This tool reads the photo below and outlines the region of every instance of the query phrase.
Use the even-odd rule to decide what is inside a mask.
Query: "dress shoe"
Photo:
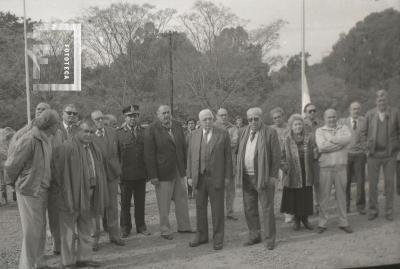
[[[378,217],[378,213],[371,213],[370,215],[369,213],[368,220],[370,220],[371,221],[377,218]]]
[[[173,235],[171,234],[167,234],[165,235],[161,235],[162,238],[168,240],[172,240],[173,239]]]
[[[268,241],[265,243],[266,248],[269,250],[273,250],[275,246],[275,242],[272,240]]]
[[[326,231],[328,229],[325,227],[318,226],[317,229],[317,233],[321,233],[320,234]]]
[[[237,221],[238,219],[236,216],[232,215],[228,215],[227,218],[229,220]]]
[[[37,266],[36,269],[58,269],[59,267],[44,265],[42,266]]]
[[[131,234],[128,232],[122,232],[121,237],[122,238],[126,238]]]
[[[92,251],[96,251],[95,252],[99,250],[99,244],[95,242],[95,243],[92,244]]]
[[[61,254],[61,252],[57,250],[53,250],[53,255],[56,255],[57,256]]]
[[[339,228],[347,233],[353,233],[353,231],[351,227],[349,226],[340,226]]]
[[[393,215],[391,214],[386,214],[385,218],[389,221],[393,221],[394,219]]]
[[[76,263],[76,267],[80,267],[78,268],[85,267],[100,267],[101,265],[101,263],[95,261],[89,260],[86,260],[82,261],[77,261]]]
[[[64,269],[75,269],[78,267],[74,264],[72,265],[61,265],[61,267],[59,268]]]
[[[223,248],[223,244],[221,243],[217,243],[219,244],[214,244],[213,247],[213,249],[217,251],[222,249]]]
[[[146,229],[138,231],[139,234],[144,234],[142,235],[148,236],[152,234]]]
[[[259,236],[258,238],[252,239],[250,239],[243,244],[243,246],[251,246],[257,244],[261,242],[261,238]]]
[[[125,246],[125,242],[121,239],[111,239],[110,242],[118,246]]]
[[[207,241],[200,241],[194,240],[196,241],[189,242],[189,246],[192,247],[197,247],[201,245],[202,244],[206,244],[209,242]]]
[[[197,232],[194,230],[189,230],[179,231],[178,229],[178,233],[183,233],[183,234],[185,233],[192,234]]]

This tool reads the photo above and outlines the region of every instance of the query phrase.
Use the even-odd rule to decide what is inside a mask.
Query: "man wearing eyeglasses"
[[[304,128],[306,132],[313,133],[315,137],[316,129],[322,126],[324,124],[317,117],[317,112],[316,107],[313,103],[308,103],[304,108],[303,113],[304,111]],[[315,145],[313,168],[314,180],[314,186],[313,184],[314,192],[314,200],[315,212],[318,214],[320,206],[320,200],[319,177],[320,173],[319,164],[319,160],[318,162],[319,156],[318,147]]]
[[[140,111],[138,105],[132,105],[124,108],[122,111],[125,117],[125,124],[117,130],[118,140],[118,154],[122,167],[122,171],[120,184],[121,194],[121,206],[120,225],[123,238],[129,237],[132,227],[131,215],[130,213],[132,196],[133,196],[135,208],[134,206],[135,213],[134,213],[136,232],[147,236],[150,234],[145,223],[145,205],[146,183],[148,179],[147,172],[144,160],[144,129],[140,124]]]
[[[97,144],[93,142],[96,131],[96,127],[92,120],[85,119],[80,122],[76,135],[65,141],[54,153],[52,168],[52,174],[56,180],[60,195],[59,209],[60,219],[61,245],[61,261],[64,268],[89,267],[99,267],[101,263],[88,259],[91,248],[91,240],[90,233],[92,226],[93,216],[102,216],[108,203],[107,186],[107,182],[106,173],[104,169],[104,160],[100,149]]]
[[[224,190],[231,180],[233,182],[232,173],[231,143],[228,131],[217,127],[213,124],[214,118],[212,113],[209,109],[205,109],[199,112],[199,118],[201,127],[193,132],[190,137],[189,142],[187,169],[187,176],[192,179],[196,202],[196,209],[197,231],[194,241],[189,243],[190,247],[195,247],[208,242],[208,212],[207,214],[208,200],[210,199],[213,230],[213,246],[214,250],[219,250],[223,248],[224,232]],[[219,112],[226,113],[226,110]]]
[[[117,197],[118,191],[118,185],[121,172],[121,167],[118,154],[118,142],[117,135],[115,130],[104,125],[104,116],[102,112],[98,110],[91,112],[91,117],[97,128],[95,137],[93,139],[101,151],[103,158],[105,161],[105,169],[107,181],[108,199],[108,205],[106,208],[103,218],[103,227],[108,233],[110,242],[121,247],[126,244],[120,239],[120,231],[118,223],[118,201]],[[100,229],[100,217],[95,216],[95,226],[94,240],[92,248],[95,252],[99,249]]]
[[[78,114],[76,106],[73,104],[68,104],[63,107],[62,119],[62,123],[60,129],[62,133],[62,137],[63,141],[64,141],[70,138],[76,134],[79,130],[78,126],[76,126],[78,119]]]
[[[227,130],[229,134],[231,146],[232,158],[233,168],[236,164],[236,154],[235,154],[238,142],[238,133],[239,131],[237,127],[228,121],[228,113],[226,109],[220,108],[217,112],[217,119],[215,125],[220,128]],[[233,210],[235,195],[236,193],[234,175],[233,171],[232,177],[227,183],[225,187],[226,202],[226,211],[227,219],[235,221],[239,219],[234,215],[234,208]]]
[[[251,108],[247,112],[247,118],[249,125],[240,133],[237,160],[236,177],[243,182],[243,205],[247,223],[249,230],[249,240],[243,245],[248,246],[253,245],[261,242],[261,231],[258,207],[259,201],[261,204],[264,228],[265,244],[267,249],[271,250],[275,248],[276,228],[274,210],[274,201],[275,185],[278,179],[280,162],[281,151],[277,131],[267,126],[261,121],[262,111],[259,107]]]

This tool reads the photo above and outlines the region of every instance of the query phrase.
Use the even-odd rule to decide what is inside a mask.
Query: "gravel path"
[[[125,247],[117,247],[107,243],[107,236],[102,237],[99,251],[95,253],[94,258],[104,263],[102,268],[189,268],[285,268],[328,268],[361,267],[369,265],[400,263],[400,215],[395,212],[395,221],[389,222],[381,216],[375,221],[368,221],[366,216],[362,216],[356,213],[353,205],[349,218],[350,222],[354,230],[354,234],[346,234],[337,228],[337,219],[335,215],[335,202],[331,201],[331,214],[333,218],[328,225],[328,230],[322,235],[302,229],[298,232],[292,231],[292,225],[284,223],[282,215],[278,213],[280,204],[281,192],[277,190],[276,199],[277,227],[278,231],[276,248],[271,251],[266,250],[262,244],[249,247],[242,247],[247,238],[247,230],[242,207],[242,198],[241,191],[237,190],[235,206],[239,220],[235,222],[226,221],[224,249],[217,252],[212,249],[212,242],[196,248],[189,248],[188,242],[192,240],[193,235],[174,233],[174,240],[168,241],[160,238],[158,230],[158,212],[153,187],[148,184],[148,192],[146,200],[146,222],[153,235],[147,237],[135,234],[127,238]],[[17,267],[21,238],[21,228],[19,216],[16,204],[12,203],[7,206],[0,207],[0,269],[13,268]],[[50,265],[60,265],[60,258],[51,254],[50,239],[48,240],[46,257]],[[195,222],[195,208],[194,201],[190,200],[190,214],[193,226]],[[400,211],[400,198],[396,195],[395,202],[395,211]],[[172,226],[176,227],[175,215],[172,213],[170,218]],[[380,206],[383,206],[384,198],[382,193],[379,198]],[[317,217],[313,216],[310,223],[317,225]],[[175,212],[173,205],[170,212]],[[353,197],[356,192],[353,188]]]

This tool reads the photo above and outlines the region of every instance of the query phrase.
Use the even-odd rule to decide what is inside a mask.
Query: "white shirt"
[[[208,144],[212,136],[212,128],[210,128],[210,130],[208,132],[206,141]],[[206,134],[206,130],[204,129],[203,129],[203,136],[204,138]]]
[[[385,119],[385,112],[382,112],[378,111],[378,115],[381,122],[383,122]]]
[[[63,125],[65,129],[66,130],[67,130],[68,126],[63,120]]]
[[[254,165],[254,160],[257,142],[258,136],[258,130],[255,134],[253,141],[251,141],[251,132],[250,132],[248,140],[246,146],[245,156],[244,160],[245,170],[249,175],[253,175],[255,174]]]

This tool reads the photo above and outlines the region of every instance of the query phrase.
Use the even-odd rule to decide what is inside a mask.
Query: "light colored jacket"
[[[50,171],[51,151],[47,150],[51,147],[51,142],[37,127],[33,127],[25,133],[16,142],[15,148],[11,155],[9,155],[5,164],[5,168],[7,175],[6,180],[8,184],[14,184],[17,192],[23,195],[32,196],[36,196],[40,189],[42,182],[46,181],[50,181]]]
[[[357,125],[355,130],[353,130],[353,124],[352,119],[351,117],[343,118],[339,120],[339,124],[344,125],[346,125],[349,129],[351,133],[351,141],[349,145],[348,146],[349,154],[359,154],[366,153],[367,143],[366,145],[366,140],[364,136],[362,136],[361,131],[364,127],[366,123],[366,121],[365,117],[361,116],[359,116],[357,120]]]
[[[326,126],[321,127],[316,130],[316,142],[319,151],[321,155],[319,159],[319,163],[320,167],[331,167],[341,165],[347,165],[348,153],[348,145],[351,140],[351,132],[347,126],[338,124],[336,128],[330,128]]]

